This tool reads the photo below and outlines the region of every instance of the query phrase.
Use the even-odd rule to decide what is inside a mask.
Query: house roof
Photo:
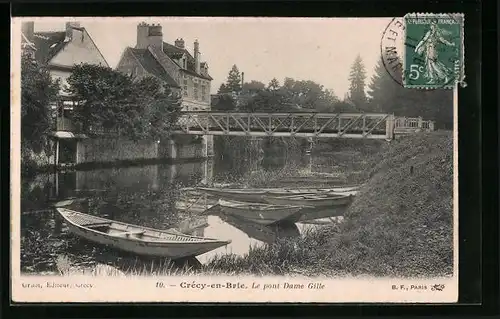
[[[175,87],[179,87],[178,83],[170,76],[156,59],[147,49],[137,49],[128,47],[130,53],[134,56],[144,69],[149,73],[161,79],[171,86]]]
[[[187,57],[187,70],[179,66],[181,70],[189,74],[210,80],[214,80],[210,75],[206,75],[200,74],[196,72],[195,64],[195,60],[193,56],[189,52],[186,48],[183,49],[169,43],[163,42],[163,52],[168,56],[173,59],[177,59],[181,58],[184,53]],[[205,63],[203,61],[200,65]]]
[[[43,63],[47,63],[59,53],[70,41],[66,40],[66,31],[58,31],[56,32],[38,32],[34,33],[33,40],[34,45],[36,48],[36,52],[35,56],[38,61]],[[93,40],[88,33],[85,28],[81,27],[73,27],[73,29],[81,30],[87,34],[91,42],[95,45]],[[107,66],[107,62],[97,46],[96,47],[97,51],[102,57]]]
[[[35,32],[33,40],[34,44],[37,49],[35,56],[37,60],[43,63],[47,63],[61,50],[65,47],[68,42],[65,42],[66,33],[64,32]]]
[[[24,33],[21,33],[22,39],[21,37],[21,42],[23,46],[24,47],[29,48],[36,51],[36,49],[35,44],[28,40]]]

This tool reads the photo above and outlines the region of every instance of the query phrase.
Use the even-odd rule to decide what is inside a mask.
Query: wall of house
[[[202,110],[206,110],[210,109],[211,100],[210,95],[210,86],[211,84],[209,80],[206,80],[183,72],[180,79],[183,95],[183,106],[185,110],[191,111]],[[202,88],[204,85],[204,93]]]
[[[86,31],[82,29],[72,29],[73,33],[71,41],[59,52],[54,57],[49,63],[53,65],[66,66],[72,66],[76,64],[84,63],[107,66],[107,63]]]
[[[158,143],[153,141],[140,141],[136,142],[119,138],[93,138],[79,141],[77,144],[77,164],[83,163],[102,162],[109,162],[125,160],[150,159],[158,158]]]

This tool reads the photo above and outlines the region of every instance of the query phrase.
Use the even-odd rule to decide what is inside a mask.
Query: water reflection
[[[281,224],[270,226],[261,225],[256,223],[228,215],[220,215],[220,217],[223,221],[247,234],[250,237],[259,241],[270,244],[275,242],[279,239],[298,237],[300,234],[298,227],[294,224]]]
[[[91,243],[70,234],[60,216],[55,212],[54,207],[62,206],[79,211],[127,223],[162,229],[173,228],[187,234],[233,241],[230,245],[222,247],[197,257],[176,261],[171,267],[187,267],[196,268],[218,254],[234,253],[242,255],[248,252],[251,246],[260,246],[274,242],[279,238],[296,238],[310,225],[298,224],[267,227],[229,216],[214,214],[199,214],[217,202],[182,189],[203,184],[240,182],[242,177],[257,170],[276,170],[288,165],[311,171],[311,156],[299,156],[286,149],[277,150],[281,144],[255,141],[263,151],[248,149],[226,150],[213,160],[199,162],[170,165],[161,164],[136,167],[125,167],[41,174],[22,181],[21,222],[21,267],[23,272],[55,274],[59,272],[57,260],[66,259],[76,268],[87,268],[101,264],[110,265],[126,273],[143,272],[153,273],[165,268],[166,259],[138,256]],[[332,210],[313,210],[306,213],[304,219],[316,219],[342,215],[346,208],[337,208]]]

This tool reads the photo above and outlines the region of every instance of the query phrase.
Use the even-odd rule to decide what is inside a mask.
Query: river
[[[331,163],[329,156],[310,155],[306,152],[291,154],[280,148],[271,152],[262,152],[257,155],[227,150],[212,159],[174,164],[102,168],[82,171],[71,171],[39,174],[22,180],[21,205],[21,268],[23,273],[42,274],[58,274],[58,261],[62,256],[73,266],[79,268],[92,267],[98,264],[108,264],[125,272],[137,269],[152,272],[162,262],[157,259],[135,256],[85,241],[70,234],[62,221],[53,208],[54,204],[64,205],[68,208],[124,222],[162,229],[173,228],[192,235],[231,240],[231,244],[196,257],[177,262],[176,266],[188,265],[195,267],[206,263],[216,255],[231,253],[242,255],[248,252],[251,246],[270,244],[279,238],[301,236],[307,229],[337,222],[340,218],[323,216],[319,219],[306,221],[286,226],[267,227],[220,215],[200,216],[199,212],[213,204],[213,200],[194,192],[188,192],[183,188],[194,187],[207,182],[219,185],[230,183],[241,185],[252,179],[254,184],[268,185],[277,172],[286,168],[291,174],[334,173],[336,166]]]

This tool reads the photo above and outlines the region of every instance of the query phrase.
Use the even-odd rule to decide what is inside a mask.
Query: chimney
[[[28,21],[22,23],[22,32],[26,38],[26,39],[32,43],[33,43],[34,35],[34,21]]]
[[[198,40],[195,40],[194,45],[194,53],[195,65],[195,69],[196,73],[200,74],[200,57],[201,53],[199,51],[199,44]]]
[[[66,22],[66,39],[67,39],[71,40],[73,37],[73,28],[80,28],[80,23],[75,21],[71,22]]]
[[[181,38],[179,38],[175,40],[175,46],[179,48],[184,49],[185,47],[185,43],[183,39]]]
[[[162,28],[160,24],[157,25],[153,24],[150,25],[143,22],[137,26],[137,38],[136,49],[147,49],[148,46],[152,46],[158,49],[163,50],[163,41]]]

